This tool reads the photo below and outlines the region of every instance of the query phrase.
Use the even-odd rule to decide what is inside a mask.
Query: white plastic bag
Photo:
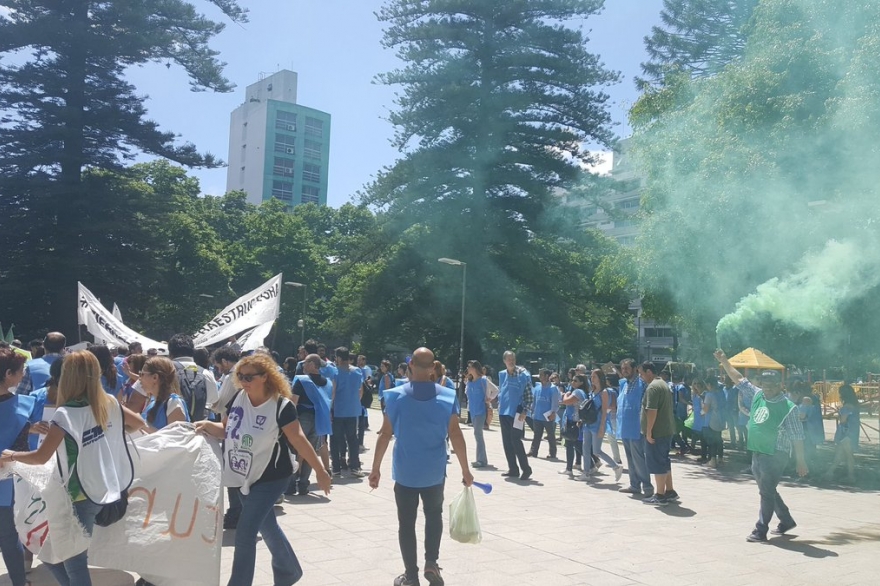
[[[481,542],[481,532],[473,492],[470,487],[464,487],[461,493],[455,497],[449,506],[450,518],[450,537],[458,542],[476,544]]]

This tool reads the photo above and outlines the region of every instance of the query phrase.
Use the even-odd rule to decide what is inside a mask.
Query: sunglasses
[[[253,381],[256,377],[264,375],[266,373],[254,373],[252,374],[239,374],[237,375],[239,379],[240,380],[244,382],[249,382]]]

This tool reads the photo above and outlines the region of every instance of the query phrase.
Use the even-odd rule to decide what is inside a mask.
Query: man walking
[[[17,388],[17,394],[22,395],[29,395],[34,391],[44,386],[49,377],[49,370],[52,363],[61,357],[61,353],[66,345],[66,339],[64,335],[59,332],[49,332],[42,343],[46,353],[41,357],[30,360],[25,364],[25,371],[22,380]]]
[[[767,384],[763,390],[755,386],[732,366],[723,351],[719,349],[713,354],[735,385],[745,402],[752,402],[748,426],[748,448],[752,453],[752,471],[759,489],[760,497],[759,517],[754,530],[745,538],[751,542],[766,542],[770,521],[775,513],[780,523],[771,532],[779,536],[798,526],[778,492],[777,487],[788,462],[791,450],[794,450],[798,475],[802,477],[809,472],[804,456],[804,434],[796,406],[784,396],[780,387],[775,383]]]
[[[292,389],[293,401],[296,405],[298,417],[302,431],[317,453],[320,453],[324,436],[330,434],[331,428],[330,410],[332,389],[332,384],[320,371],[324,363],[317,354],[308,354],[303,361],[304,374],[295,376]],[[304,459],[298,457],[299,467],[292,477],[288,490],[284,494],[291,495],[307,496],[309,492],[311,467]]]
[[[336,353],[338,374],[333,382],[332,399],[333,416],[331,442],[331,458],[333,476],[340,476],[347,452],[348,456],[348,467],[352,476],[363,477],[364,473],[360,470],[359,449],[357,426],[362,407],[360,400],[364,372],[350,364],[350,354],[347,347],[338,347]]]
[[[459,406],[455,391],[437,384],[433,380],[433,353],[426,348],[419,348],[412,354],[409,383],[384,392],[386,406],[382,428],[379,433],[369,480],[371,488],[378,489],[380,478],[380,467],[392,435],[397,437],[393,453],[392,475],[399,522],[399,545],[406,572],[395,579],[394,586],[413,586],[419,584],[415,523],[420,498],[425,516],[425,557],[424,576],[432,586],[442,586],[444,582],[437,564],[443,530],[442,513],[444,488],[446,473],[446,436],[450,439],[461,468],[464,486],[472,486],[473,478],[468,466],[466,444],[459,425]]]
[[[653,362],[645,361],[639,368],[639,377],[647,386],[642,403],[641,430],[645,437],[645,453],[648,473],[653,475],[655,480],[655,492],[653,496],[643,501],[647,505],[664,506],[678,500],[678,494],[674,491],[669,453],[675,429],[672,396],[668,384],[657,376],[656,367]]]
[[[559,391],[555,385],[550,382],[551,371],[543,367],[539,372],[539,382],[533,389],[534,404],[532,418],[534,435],[529,453],[530,457],[537,458],[540,445],[545,431],[547,435],[549,444],[549,459],[555,460],[557,455],[556,432],[556,417],[559,405]]]
[[[510,350],[503,353],[503,360],[506,368],[499,373],[499,415],[503,446],[509,469],[502,476],[528,480],[532,473],[523,444],[525,418],[532,407],[532,385],[531,376],[525,368],[516,365],[516,354]]]
[[[636,495],[653,496],[654,492],[647,469],[647,463],[645,457],[645,437],[641,430],[640,418],[645,385],[635,370],[635,363],[633,359],[628,358],[621,361],[620,366],[621,379],[618,400],[618,433],[623,442],[626,455],[630,486],[619,488],[619,492]]]

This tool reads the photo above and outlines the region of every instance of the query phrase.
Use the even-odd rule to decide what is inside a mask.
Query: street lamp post
[[[460,373],[465,373],[464,358],[464,345],[465,311],[466,289],[466,270],[467,264],[459,260],[447,258],[438,258],[439,262],[453,266],[458,266],[462,267],[462,284],[461,307],[460,345],[459,360]]]
[[[289,281],[283,284],[289,286],[296,288],[303,288],[304,291],[303,296],[303,307],[302,311],[301,318],[298,322],[299,326],[301,323],[301,344],[299,345],[304,345],[304,332],[306,312],[307,308],[308,285],[297,282],[293,282]]]

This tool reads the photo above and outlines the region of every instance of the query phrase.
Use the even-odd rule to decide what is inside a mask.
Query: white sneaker
[[[623,474],[623,470],[622,466],[617,466],[619,467],[614,468],[615,482],[619,482]]]
[[[585,482],[590,480],[590,475],[587,473],[583,473],[582,471],[582,473],[578,475],[575,479],[579,481],[585,481]]]
[[[563,469],[558,471],[558,474],[563,475],[567,475],[570,477],[574,476],[573,470],[569,469]]]

